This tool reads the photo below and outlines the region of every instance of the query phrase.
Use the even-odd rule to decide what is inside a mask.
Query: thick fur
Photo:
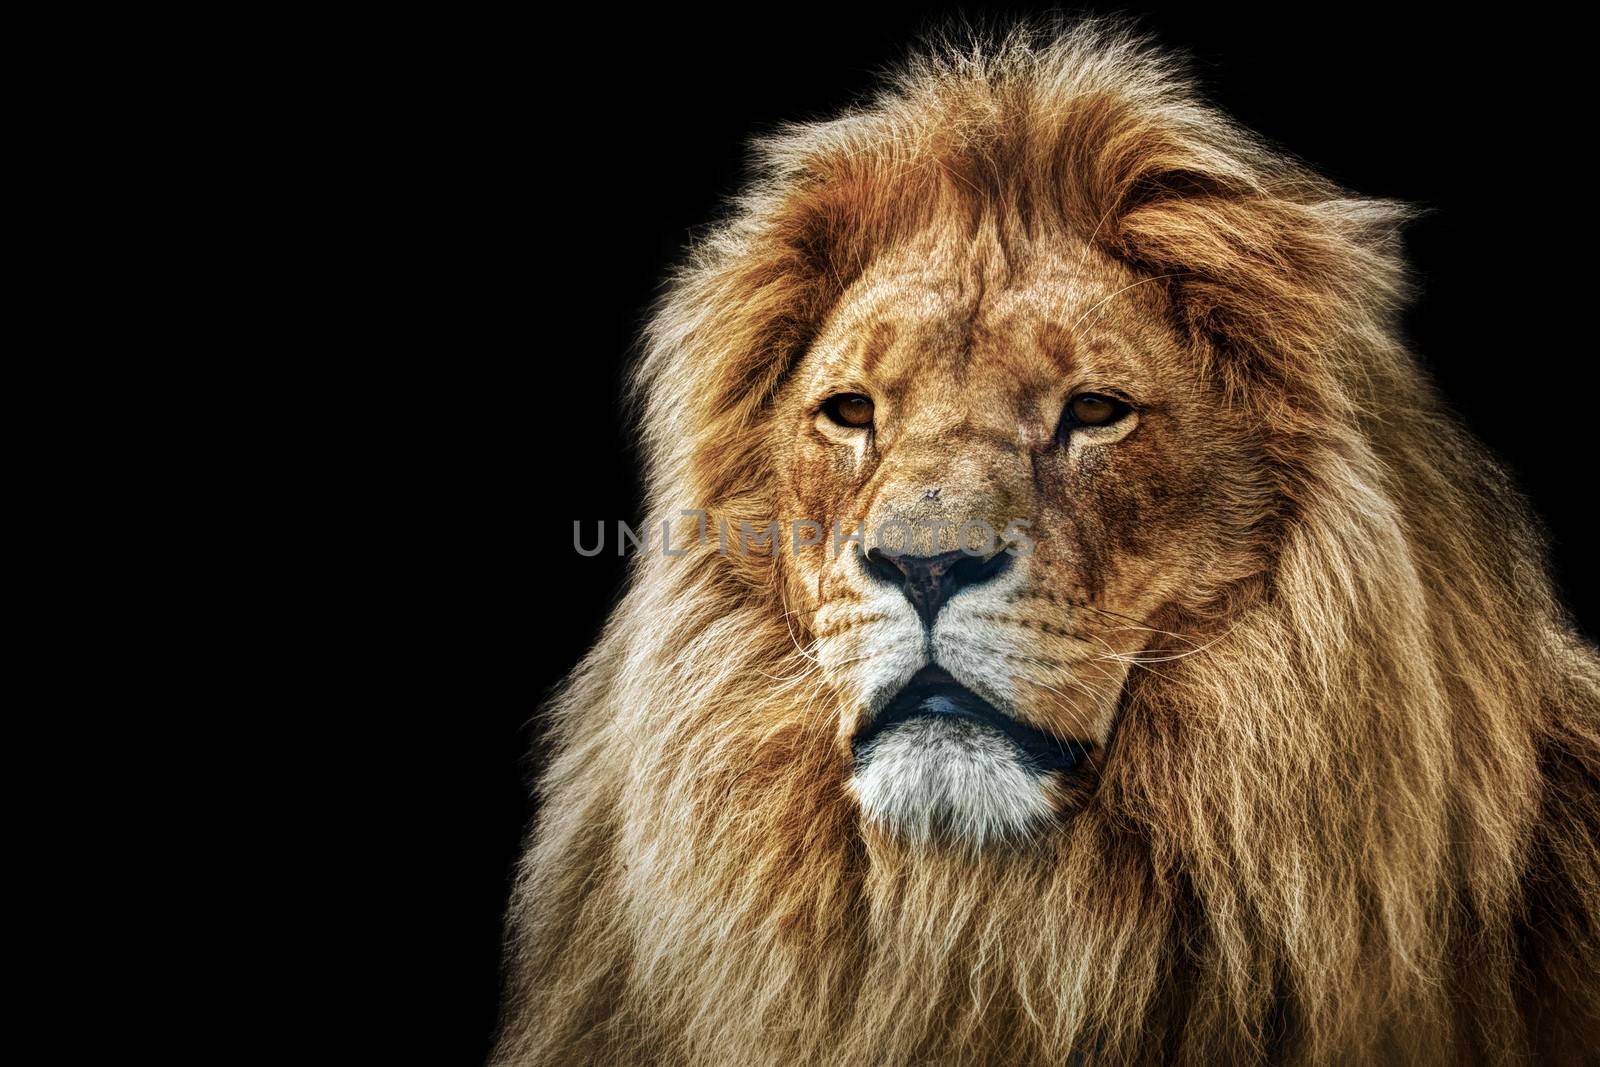
[[[1165,605],[1162,628],[1203,637],[1203,649],[1119,677],[1113,727],[1094,789],[1049,830],[1013,847],[973,849],[961,841],[906,843],[862,815],[838,709],[842,675],[815,663],[818,635],[789,554],[719,554],[714,537],[684,557],[637,554],[628,595],[552,707],[540,809],[511,908],[507,1003],[493,1064],[539,1064],[1437,1064],[1593,1062],[1600,1033],[1600,662],[1563,616],[1550,588],[1537,531],[1504,476],[1446,412],[1397,336],[1394,315],[1406,292],[1394,234],[1402,209],[1346,195],[1205,108],[1168,61],[1113,27],[1019,31],[991,44],[941,45],[908,65],[880,97],[837,121],[792,127],[761,143],[759,174],[728,221],[699,244],[656,311],[638,377],[654,530],[671,520],[681,546],[694,530],[680,508],[760,526],[794,506],[793,452],[776,416],[834,307],[880,256],[918,235],[1091,250],[1111,270],[1147,283],[1147,299],[1252,457],[1225,503],[1250,519],[1212,580]]]

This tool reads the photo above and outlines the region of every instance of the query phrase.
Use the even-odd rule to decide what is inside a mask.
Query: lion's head
[[[976,846],[1051,830],[1064,812],[1086,799],[1105,760],[1130,670],[1201,652],[1219,596],[1267,566],[1262,527],[1270,520],[1275,490],[1256,418],[1199,369],[1167,289],[1064,229],[992,220],[933,223],[874,256],[831,307],[772,413],[778,514],[815,516],[817,546],[783,562],[790,604],[805,604],[804,621],[856,767],[851,783],[867,818],[919,843],[943,833]]]
[[[629,595],[556,704],[543,805],[513,909],[512,991],[497,1061],[707,1063],[1507,1062],[1595,1047],[1600,959],[1600,668],[1554,604],[1536,536],[1501,474],[1443,410],[1394,329],[1405,288],[1395,232],[1404,209],[1347,195],[1204,108],[1161,56],[1115,32],[1089,27],[935,52],[910,64],[878,99],[836,121],[791,128],[763,143],[759,175],[731,220],[699,244],[654,315],[638,377],[650,474],[651,530],[674,529],[673,551],[640,554]]]

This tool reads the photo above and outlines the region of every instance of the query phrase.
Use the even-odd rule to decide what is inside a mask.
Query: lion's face
[[[839,740],[852,748],[855,793],[869,819],[916,842],[946,833],[976,844],[1039,830],[1087,796],[1111,748],[1120,695],[1132,667],[1195,651],[1174,621],[1250,565],[1243,530],[1254,520],[1249,435],[1206,381],[1174,328],[1161,291],[1086,247],[979,248],[946,240],[911,244],[876,261],[835,308],[788,391],[779,430],[788,437],[791,508],[826,529],[821,544],[792,558],[791,603],[812,603],[820,667],[840,694]],[[862,542],[840,541],[861,528]]]

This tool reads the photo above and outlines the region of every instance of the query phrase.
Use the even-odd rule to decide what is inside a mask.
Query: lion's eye
[[[1072,398],[1069,402],[1067,410],[1067,419],[1070,425],[1093,427],[1106,425],[1116,422],[1130,411],[1129,405],[1113,397],[1091,393],[1083,393]]]
[[[874,412],[873,402],[867,397],[859,394],[840,394],[828,399],[823,406],[823,411],[835,422],[843,426],[856,428],[867,427],[872,423]]]

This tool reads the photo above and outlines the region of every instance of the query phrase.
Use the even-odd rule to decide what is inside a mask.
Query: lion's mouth
[[[944,669],[929,665],[914,675],[902,689],[852,740],[852,749],[858,768],[870,763],[877,740],[887,732],[909,721],[923,719],[963,720],[1000,735],[1012,744],[1022,762],[1037,773],[1072,770],[1087,756],[1089,746],[1082,742],[1057,738],[1005,714],[959,682]]]

